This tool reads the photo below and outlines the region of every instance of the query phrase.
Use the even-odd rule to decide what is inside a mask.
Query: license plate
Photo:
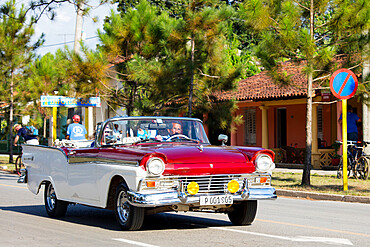
[[[230,195],[219,195],[215,196],[201,196],[200,199],[200,205],[213,205],[228,204],[232,204],[233,202],[233,197]]]

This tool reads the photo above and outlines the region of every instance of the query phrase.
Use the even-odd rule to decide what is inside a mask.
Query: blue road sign
[[[350,98],[356,93],[358,85],[358,81],[356,76],[351,70],[347,69],[339,69],[331,76],[330,81],[330,89],[334,96],[338,98],[339,99],[348,99]]]
[[[101,104],[100,97],[91,97],[87,99],[61,96],[41,96],[41,107],[101,107]]]

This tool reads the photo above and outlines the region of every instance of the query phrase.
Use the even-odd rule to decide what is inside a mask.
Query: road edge
[[[339,201],[346,202],[350,202],[361,203],[370,204],[370,197],[359,196],[343,195],[327,194],[311,192],[297,191],[288,190],[280,189],[276,189],[276,192],[277,196],[291,197],[295,198],[299,198],[315,200]]]

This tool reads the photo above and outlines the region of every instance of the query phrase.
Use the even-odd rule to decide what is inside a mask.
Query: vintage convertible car
[[[274,167],[274,153],[270,150],[255,147],[217,146],[210,145],[201,121],[193,118],[155,117],[115,117],[104,122],[91,147],[54,147],[23,145],[23,160],[26,167],[18,181],[27,183],[29,190],[35,194],[39,192],[41,185],[45,185],[44,194],[45,209],[50,217],[63,217],[70,202],[114,210],[120,227],[126,230],[136,230],[141,228],[145,215],[170,211],[201,211],[226,213],[233,224],[238,225],[252,224],[257,210],[257,199],[276,199],[275,189],[271,185],[271,172]],[[221,139],[225,142],[228,137],[221,135]]]

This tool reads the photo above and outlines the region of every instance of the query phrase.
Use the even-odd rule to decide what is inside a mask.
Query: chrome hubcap
[[[122,223],[126,223],[128,219],[130,210],[129,204],[127,200],[127,197],[125,191],[121,191],[118,196],[117,203],[116,208],[117,206],[117,211],[119,218]]]
[[[47,205],[50,211],[52,211],[54,209],[55,205],[56,197],[54,189],[52,185],[50,184],[47,189]]]

